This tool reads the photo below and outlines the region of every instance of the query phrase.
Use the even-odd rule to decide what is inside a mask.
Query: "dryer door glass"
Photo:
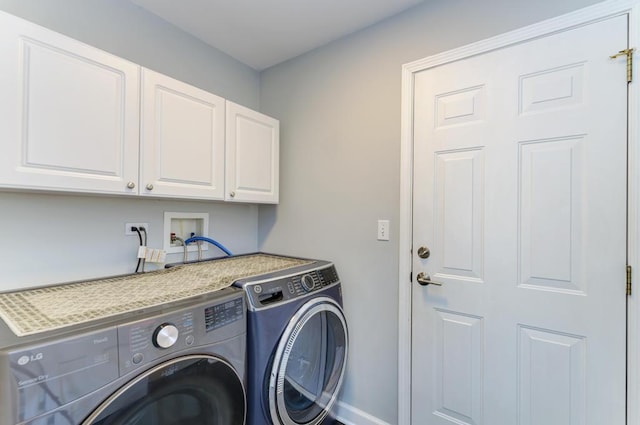
[[[120,389],[107,400],[82,424],[85,425],[212,425],[216,424],[243,425],[245,418],[245,395],[242,383],[232,366],[220,359],[210,356],[193,355],[179,358],[163,363],[148,371]]]
[[[287,425],[320,423],[326,415],[335,401],[343,379],[347,355],[347,332],[346,323],[341,308],[332,300],[324,297],[315,299],[304,305],[292,319],[281,340],[275,356],[269,392],[271,414],[273,422]]]

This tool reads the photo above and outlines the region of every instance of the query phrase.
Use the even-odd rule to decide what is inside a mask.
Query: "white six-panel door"
[[[412,424],[431,425],[457,424],[492,425],[623,425],[625,418],[626,112],[626,69],[624,60],[611,60],[609,56],[627,47],[627,16],[621,16],[419,72],[414,80],[414,166],[412,348]],[[421,271],[443,286],[416,284],[416,277]],[[426,260],[416,255],[419,246],[429,247],[431,254]]]

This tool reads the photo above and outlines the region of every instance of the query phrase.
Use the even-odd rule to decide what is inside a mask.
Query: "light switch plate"
[[[389,230],[390,224],[389,220],[378,220],[377,233],[377,239],[381,241],[388,241],[389,239]]]

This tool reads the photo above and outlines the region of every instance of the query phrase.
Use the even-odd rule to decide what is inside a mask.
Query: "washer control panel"
[[[120,363],[119,367],[121,375],[129,372],[169,354],[192,347],[211,344],[244,332],[245,322],[244,299],[241,292],[237,292],[231,296],[207,301],[165,314],[157,315],[133,322],[118,326],[118,343]]]
[[[329,264],[321,268],[313,269],[297,274],[290,276],[269,279],[252,282],[247,282],[244,286],[249,304],[250,309],[258,309],[265,308],[303,296],[307,294],[321,289],[339,282],[339,278],[336,270],[334,264]]]

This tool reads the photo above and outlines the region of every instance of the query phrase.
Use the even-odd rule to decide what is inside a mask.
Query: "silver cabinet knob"
[[[436,282],[431,280],[430,276],[424,273],[425,272],[420,272],[416,277],[418,283],[423,286],[431,285],[442,286],[442,283]]]
[[[132,189],[134,189],[136,185],[135,184],[133,181],[129,181],[127,184],[127,188]]]
[[[234,198],[236,194],[235,195],[235,191],[234,193],[233,191],[229,193],[229,196],[232,198]]]
[[[154,189],[154,188],[153,184],[149,183],[146,185],[146,189],[150,191]]]

